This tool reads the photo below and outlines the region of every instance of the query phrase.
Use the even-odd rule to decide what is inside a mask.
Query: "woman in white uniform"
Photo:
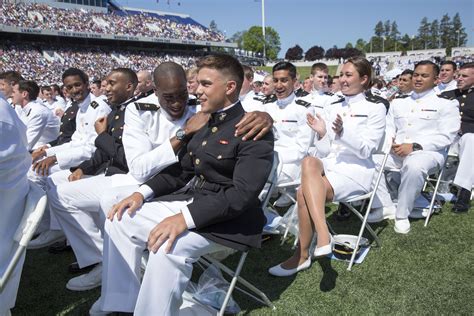
[[[18,226],[22,218],[25,204],[25,200],[29,187],[26,174],[31,165],[31,157],[27,150],[26,127],[21,121],[15,111],[5,100],[0,97],[0,202],[2,206],[0,210],[0,276],[4,273],[15,248],[15,243],[13,237]],[[10,309],[14,307],[24,259],[24,255],[18,263],[6,286],[0,294],[0,316],[10,315]]]
[[[332,253],[332,238],[327,227],[325,215],[325,202],[340,201],[368,192],[371,186],[375,166],[371,156],[378,146],[384,134],[386,109],[381,98],[363,93],[370,87],[371,75],[371,65],[364,58],[351,58],[343,65],[340,75],[341,90],[344,95],[344,99],[337,99],[328,106],[324,117],[318,114],[314,117],[308,114],[308,124],[317,134],[315,144],[318,150],[318,156],[325,158],[307,157],[303,159],[301,185],[298,191],[299,244],[293,256],[284,262],[269,269],[269,273],[276,276],[288,276],[310,267],[312,258],[321,257]],[[317,234],[317,244],[314,252],[310,254],[310,246],[315,230]]]

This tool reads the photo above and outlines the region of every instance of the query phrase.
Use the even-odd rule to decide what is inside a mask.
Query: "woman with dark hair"
[[[315,141],[319,156],[325,158],[307,157],[303,159],[302,167],[301,185],[297,192],[299,227],[299,244],[293,256],[284,262],[269,269],[269,273],[276,276],[288,276],[310,267],[312,257],[316,258],[328,255],[332,252],[332,238],[327,227],[325,215],[325,202],[346,200],[359,195],[364,194],[370,190],[375,166],[372,160],[372,154],[378,146],[383,136],[385,127],[385,108],[380,99],[364,93],[371,85],[371,67],[368,61],[362,58],[352,58],[345,62],[340,73],[341,92],[345,95],[343,99],[338,99],[329,106],[324,118],[318,114],[314,117],[308,114],[308,124],[317,134]],[[316,248],[311,252],[310,247],[315,231],[317,235]],[[325,126],[332,126],[328,130]]]

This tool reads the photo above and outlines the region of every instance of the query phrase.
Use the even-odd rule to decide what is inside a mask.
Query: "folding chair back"
[[[6,285],[18,262],[26,250],[27,245],[36,230],[46,208],[47,198],[43,190],[31,181],[29,183],[29,191],[26,198],[24,213],[18,228],[17,229],[14,236],[14,240],[18,243],[18,247],[11,258],[5,271],[1,277],[0,282],[0,291],[2,291]]]

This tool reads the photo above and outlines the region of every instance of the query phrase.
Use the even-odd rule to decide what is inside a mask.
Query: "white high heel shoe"
[[[330,235],[330,240],[329,244],[326,245],[321,247],[316,247],[314,250],[312,258],[319,258],[327,255],[332,253],[333,246],[334,242],[332,235]]]
[[[290,276],[297,273],[298,272],[307,269],[311,266],[311,256],[309,256],[307,260],[300,265],[295,268],[291,269],[285,269],[279,264],[273,267],[269,268],[268,272],[272,275],[282,277],[286,276]]]

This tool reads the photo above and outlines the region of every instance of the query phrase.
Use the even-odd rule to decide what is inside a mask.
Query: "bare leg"
[[[327,180],[323,175],[324,170],[322,162],[318,159],[313,157],[306,157],[302,163],[302,183],[301,187],[308,211],[315,226],[315,229],[318,235],[317,242],[317,246],[320,247],[326,245],[330,242],[329,231],[326,223],[325,210],[325,202],[333,199],[333,189]]]
[[[299,244],[293,256],[281,264],[284,269],[290,269],[295,268],[307,260],[309,256],[309,250],[314,233],[313,226],[318,233],[318,247],[326,245],[330,242],[329,232],[326,223],[324,208],[326,200],[332,200],[333,196],[333,190],[326,178],[322,175],[324,170],[322,163],[319,159],[312,157],[306,157],[302,163],[302,184],[297,193],[299,228]]]

